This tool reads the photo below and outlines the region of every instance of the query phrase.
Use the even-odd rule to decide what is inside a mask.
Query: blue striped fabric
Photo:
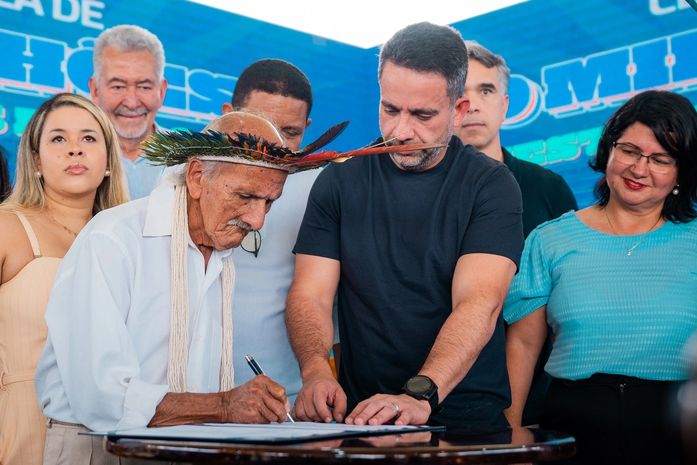
[[[504,306],[504,318],[511,324],[547,304],[547,320],[554,334],[553,349],[545,370],[554,377],[576,380],[586,378],[595,373],[620,374],[654,380],[677,380],[687,378],[689,365],[684,348],[690,336],[697,331],[697,220],[684,224],[667,223],[646,235],[620,236],[605,234],[590,228],[580,221],[573,211],[538,227],[527,239],[519,271],[514,279]],[[626,252],[634,247],[630,257]]]

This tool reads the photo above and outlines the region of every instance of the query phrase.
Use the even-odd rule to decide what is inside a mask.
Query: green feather
[[[288,149],[273,143],[267,142],[255,136],[243,133],[235,133],[235,138],[224,133],[215,131],[197,132],[185,130],[167,132],[157,132],[144,142],[142,156],[154,165],[171,166],[184,163],[191,157],[216,156],[244,158],[250,160],[260,160],[283,165],[294,158],[299,158]]]

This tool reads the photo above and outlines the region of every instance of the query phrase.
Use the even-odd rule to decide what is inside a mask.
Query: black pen
[[[246,356],[245,354],[245,359],[255,375],[263,375],[265,374],[260,366],[257,362],[252,356],[247,354]],[[289,412],[287,412],[287,417],[290,422],[295,423],[294,419],[291,416]]]

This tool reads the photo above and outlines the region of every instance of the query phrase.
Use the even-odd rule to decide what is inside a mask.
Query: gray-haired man
[[[164,75],[165,56],[162,44],[155,35],[143,28],[131,25],[119,25],[103,31],[98,37],[95,43],[93,59],[94,70],[89,82],[91,98],[108,116],[115,128],[118,135],[124,169],[127,176],[130,195],[132,199],[148,196],[159,180],[163,168],[149,164],[140,157],[140,143],[155,131],[155,118],[164,101],[167,85]]]

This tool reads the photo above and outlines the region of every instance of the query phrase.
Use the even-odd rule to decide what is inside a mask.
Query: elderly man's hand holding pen
[[[159,404],[149,426],[166,426],[212,422],[217,423],[261,423],[282,422],[286,421],[289,409],[289,403],[283,387],[266,376],[260,375],[245,383],[230,390],[212,394],[188,393],[168,393]]]
[[[254,379],[261,377],[268,379],[270,382],[274,382],[267,377],[266,377],[263,370],[256,360],[250,355],[245,355],[245,358],[248,364],[256,376]],[[284,390],[283,395],[285,399],[285,418],[278,420],[272,420],[275,421],[283,422],[287,419],[292,423],[296,423],[292,417],[289,412],[289,402],[285,396],[285,392]]]

